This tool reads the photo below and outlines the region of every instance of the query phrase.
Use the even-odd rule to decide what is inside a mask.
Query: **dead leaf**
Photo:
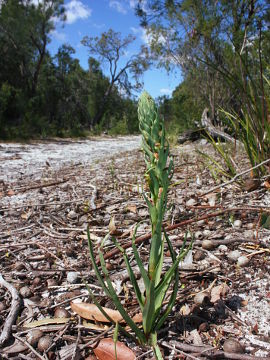
[[[70,321],[70,318],[46,318],[39,320],[35,321],[25,324],[24,323],[24,328],[33,328],[45,325],[54,324],[62,324],[66,323]]]
[[[221,296],[225,296],[229,290],[228,284],[224,283],[223,284],[213,287],[211,291],[211,303],[214,303],[218,301],[221,297]]]
[[[115,346],[114,342],[112,338],[105,338],[100,341],[98,345],[94,350],[95,355],[96,355],[99,360],[114,360],[116,359],[115,352]],[[116,346],[116,348],[117,360],[135,360],[136,357],[133,351],[127,347],[124,343],[117,341]]]
[[[30,211],[26,212],[24,212],[21,214],[21,218],[25,220],[28,220],[32,214],[32,212]]]
[[[130,204],[126,206],[126,210],[135,214],[137,214],[137,208],[135,204]]]
[[[270,179],[267,179],[263,184],[266,189],[270,189]]]
[[[104,316],[96,305],[82,302],[78,303],[71,302],[70,304],[73,311],[80,316],[85,319],[95,321],[104,322],[109,323],[107,322],[111,322]],[[116,322],[124,322],[124,321],[119,311],[104,307],[101,308],[107,313],[110,318]],[[142,317],[141,314],[137,314],[133,317],[133,321],[138,323],[142,321]]]
[[[10,354],[14,355],[23,353],[24,351],[28,350],[28,347],[18,340],[16,339],[14,343],[10,346],[6,347],[3,349],[2,348],[2,352],[6,354]]]
[[[102,325],[95,324],[92,322],[87,322],[85,319],[82,323],[83,327],[87,328],[88,329],[100,331],[104,331],[108,329],[108,327],[109,326],[105,325],[100,324]]]
[[[261,183],[259,179],[249,178],[251,179],[247,179],[244,183],[243,188],[244,191],[250,192],[255,190],[258,189]]]

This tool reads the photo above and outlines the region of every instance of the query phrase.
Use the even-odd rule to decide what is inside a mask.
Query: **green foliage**
[[[176,66],[180,66],[185,80],[177,90],[178,100],[174,112],[178,113],[177,104],[187,105],[187,113],[190,119],[194,118],[192,113],[195,109],[195,117],[199,119],[197,110],[201,111],[205,108],[209,109],[211,121],[215,125],[223,125],[224,115],[229,121],[229,130],[239,138],[245,146],[245,150],[253,166],[269,158],[269,144],[270,140],[269,119],[269,90],[265,89],[265,84],[269,79],[269,29],[268,24],[270,16],[268,1],[254,0],[250,1],[240,0],[225,1],[207,0],[200,1],[192,0],[162,1],[151,0],[144,2],[139,2],[137,13],[150,36],[150,51],[146,52],[162,66],[170,70]],[[236,171],[225,151],[223,157],[231,175]],[[265,168],[261,167],[254,173],[259,176],[265,173]],[[179,120],[185,115],[185,106],[180,107]],[[189,96],[182,102],[181,95],[182,89]],[[223,151],[221,146],[216,146],[217,151]]]
[[[82,136],[87,131],[93,130],[99,132],[113,128],[112,132],[137,132],[139,123],[136,119],[136,102],[121,95],[118,84],[125,84],[127,92],[130,84],[129,80],[130,74],[141,74],[143,70],[138,57],[134,57],[112,83],[110,78],[104,75],[98,60],[90,57],[88,70],[83,69],[75,57],[75,51],[68,43],[61,46],[53,58],[48,51],[48,46],[56,19],[65,20],[64,5],[64,0],[44,0],[35,5],[32,1],[10,0],[1,1],[0,21],[0,46],[1,50],[0,65],[0,138],[19,138],[55,136]],[[106,39],[108,44],[120,39],[120,35],[110,31]],[[120,46],[123,51],[128,44],[115,42],[115,47]],[[113,51],[108,50],[108,55],[113,56]]]
[[[180,252],[176,255],[168,236],[162,228],[162,223],[167,207],[167,193],[173,173],[173,161],[169,157],[169,145],[165,135],[164,123],[159,116],[157,108],[152,98],[144,91],[139,102],[138,109],[139,125],[143,140],[142,147],[145,156],[146,168],[145,178],[149,187],[149,194],[143,194],[149,210],[152,233],[148,266],[148,270],[145,269],[135,244],[137,225],[132,238],[132,247],[135,260],[140,270],[144,284],[145,292],[141,291],[126,252],[114,238],[115,245],[122,253],[135,294],[142,313],[143,319],[142,329],[134,323],[121,303],[112,285],[102,252],[104,243],[109,235],[104,238],[99,249],[99,255],[101,270],[99,269],[96,261],[90,236],[88,230],[88,240],[92,264],[99,282],[107,296],[113,300],[115,306],[131,329],[138,342],[152,346],[156,359],[162,359],[157,340],[157,331],[161,328],[172,309],[175,302],[179,283],[179,274],[178,269],[180,260],[185,256],[184,245]],[[163,274],[164,246],[166,241],[172,260],[172,266]],[[164,306],[164,299],[171,285],[172,291],[168,298],[168,304]],[[91,295],[96,305],[104,312],[98,303],[89,289]],[[122,327],[118,324],[119,330],[130,336]]]

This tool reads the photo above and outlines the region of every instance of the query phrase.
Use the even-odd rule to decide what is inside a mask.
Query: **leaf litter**
[[[86,230],[88,224],[97,251],[104,236],[111,231],[122,245],[129,245],[135,224],[140,221],[137,237],[144,236],[150,232],[148,214],[142,197],[144,162],[139,149],[139,137],[125,137],[116,140],[107,138],[99,141],[56,141],[23,145],[0,144],[1,171],[0,186],[0,271],[5,281],[12,285],[22,300],[16,322],[11,325],[11,335],[0,350],[2,358],[81,359],[91,356],[93,360],[96,347],[104,340],[111,344],[114,328],[97,317],[96,309],[92,307],[85,316],[85,310],[92,302],[85,287],[85,280],[102,306],[115,311],[113,305],[102,292],[91,268],[88,252]],[[165,224],[175,249],[181,248],[186,230],[196,235],[192,251],[187,259],[181,263],[180,274],[181,284],[175,308],[159,335],[165,358],[189,358],[189,355],[201,359],[222,355],[234,338],[245,349],[241,359],[270,358],[270,297],[269,252],[270,232],[268,228],[260,226],[262,215],[269,214],[270,206],[269,189],[262,184],[255,191],[245,192],[236,182],[203,196],[217,184],[196,149],[213,155],[213,149],[201,139],[195,143],[187,143],[173,149],[175,172],[169,195],[169,208]],[[140,316],[139,311],[121,254],[115,254],[105,261],[122,303],[132,316]],[[4,330],[12,305],[12,295],[4,286],[0,286],[0,331]],[[142,348],[119,334],[119,342],[123,342],[133,354],[141,359],[151,359],[154,355],[146,348]],[[29,332],[38,329],[40,339],[50,337],[48,349],[29,344]],[[142,258],[149,251],[147,239],[137,244]],[[71,313],[70,317],[58,318],[55,311],[59,307]],[[238,154],[241,171],[249,167],[247,160]],[[115,249],[110,235],[105,245],[106,253]],[[74,310],[74,304],[83,303],[83,312]],[[242,267],[239,261],[240,256],[245,256],[248,260]],[[140,279],[139,269],[134,268],[135,275]],[[170,266],[169,256],[165,266]],[[130,246],[127,251],[132,256]]]

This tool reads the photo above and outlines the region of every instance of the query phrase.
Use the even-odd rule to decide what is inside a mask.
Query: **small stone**
[[[241,256],[238,258],[237,265],[240,267],[245,267],[249,262],[249,258],[246,256]]]
[[[58,285],[57,281],[53,278],[49,278],[47,281],[47,286],[49,287],[53,286],[57,286]]]
[[[233,224],[233,227],[239,229],[242,227],[242,221],[240,220],[235,220]]]
[[[38,349],[43,352],[44,351],[48,350],[49,348],[52,344],[52,338],[49,336],[44,336],[40,338],[38,342]]]
[[[55,311],[54,316],[56,318],[70,318],[71,316],[69,312],[69,310],[68,312],[65,308],[61,307],[57,307]]]
[[[198,261],[203,260],[206,256],[205,252],[204,252],[200,250],[196,250],[193,257],[194,259],[194,261]]]
[[[24,298],[28,298],[32,296],[33,294],[31,290],[28,286],[25,286],[21,288],[19,292],[22,297]]]
[[[240,251],[236,250],[232,251],[230,251],[227,256],[229,260],[234,261],[232,262],[236,262],[241,255]]]
[[[41,278],[39,277],[35,277],[32,283],[32,286],[35,287],[40,285],[41,283]]]
[[[205,229],[203,232],[203,236],[205,237],[209,237],[210,236],[212,232],[208,229]]]
[[[79,278],[79,274],[76,272],[68,272],[67,275],[67,282],[71,284],[73,284],[77,283],[77,282]]]
[[[189,199],[186,203],[186,206],[195,206],[197,203],[198,202],[194,199],[193,198]]]
[[[223,348],[224,352],[232,353],[236,353],[241,354],[239,353],[244,353],[244,349],[240,342],[237,341],[237,340],[230,338],[224,341]]]
[[[203,305],[209,302],[210,298],[210,294],[207,292],[199,292],[201,293],[197,293],[194,298],[194,303],[198,305]]]
[[[202,248],[206,250],[212,250],[216,248],[216,244],[212,241],[210,240],[203,240],[202,243]]]
[[[201,231],[197,231],[196,233],[195,231],[195,239],[201,239],[203,237],[203,233]]]
[[[220,246],[219,244],[218,250],[223,253],[226,253],[228,251],[228,247],[225,245],[221,244]]]
[[[71,219],[76,219],[78,215],[77,214],[75,211],[71,210],[71,212],[70,210],[67,216]]]
[[[248,230],[253,230],[255,228],[255,224],[253,223],[248,223],[246,226]]]
[[[43,332],[39,329],[34,329],[30,331],[29,331],[26,337],[27,342],[31,345],[34,346],[38,343],[39,339],[43,336]]]

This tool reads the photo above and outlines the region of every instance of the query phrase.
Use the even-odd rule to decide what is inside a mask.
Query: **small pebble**
[[[205,252],[204,252],[200,250],[196,250],[193,257],[195,261],[199,261],[204,259],[206,256]]]
[[[29,331],[26,337],[27,342],[31,345],[34,346],[38,343],[39,339],[43,336],[43,332],[39,329],[34,329],[30,331]]]
[[[197,231],[196,233],[195,231],[195,239],[201,239],[203,237],[203,233],[201,231]]]
[[[223,253],[226,253],[228,251],[228,247],[225,245],[221,244],[220,246],[219,244],[218,250]]]
[[[236,250],[232,251],[230,251],[227,256],[229,260],[236,262],[241,255],[240,251]]]
[[[65,308],[61,307],[57,307],[54,313],[54,317],[57,318],[70,318],[71,316],[69,312],[69,310],[68,312]]]
[[[71,210],[71,212],[70,210],[67,216],[71,219],[76,219],[78,215],[77,214],[75,211]]]
[[[206,250],[212,250],[216,248],[216,244],[212,241],[210,240],[203,240],[202,243],[202,248]]]
[[[25,286],[21,288],[19,292],[22,297],[24,298],[28,298],[32,296],[33,294],[31,290],[28,286]]]
[[[41,278],[37,277],[35,277],[32,283],[33,286],[35,287],[41,284]]]
[[[253,230],[255,226],[254,223],[248,223],[246,226],[248,230]]]
[[[211,235],[211,231],[209,229],[205,229],[203,232],[203,234],[206,238],[207,237]]]
[[[197,203],[198,202],[194,199],[193,198],[189,199],[186,203],[186,206],[195,206]]]
[[[238,258],[237,265],[240,267],[245,267],[249,262],[249,258],[245,256],[241,256]]]
[[[235,228],[239,228],[238,229],[242,227],[242,221],[240,220],[235,220],[233,224],[234,229]]]
[[[237,340],[230,338],[224,341],[223,348],[224,352],[240,354],[240,353],[244,353],[244,349],[240,342],[237,341]]]
[[[57,281],[53,278],[49,278],[47,281],[47,286],[49,287],[53,286],[57,286],[58,285]]]
[[[79,278],[79,274],[76,272],[68,272],[67,275],[67,282],[71,284],[73,284],[77,283]]]
[[[48,350],[49,348],[52,344],[52,338],[49,336],[44,336],[40,338],[38,342],[38,349],[43,352],[44,351]]]

